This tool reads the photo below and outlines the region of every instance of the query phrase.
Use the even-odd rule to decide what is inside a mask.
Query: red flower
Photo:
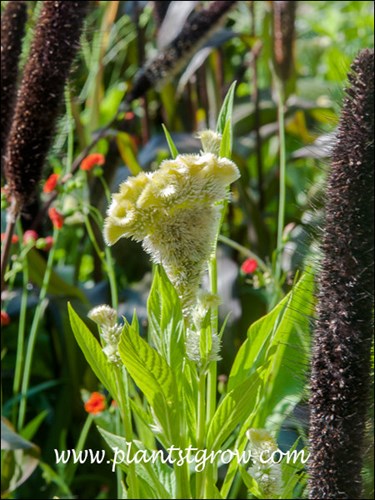
[[[54,240],[52,236],[48,236],[44,238],[45,246],[44,245],[43,250],[48,251],[51,249],[54,243]]]
[[[251,258],[249,258],[245,260],[241,266],[241,271],[246,274],[251,274],[255,272],[258,266],[258,264],[256,260]]]
[[[103,165],[105,162],[105,158],[103,154],[98,153],[94,153],[89,155],[83,159],[80,165],[80,169],[86,171],[90,171],[94,166],[99,165]]]
[[[11,242],[13,244],[14,244],[18,243],[19,239],[17,235],[12,235]],[[1,233],[1,241],[4,241],[5,239],[5,234],[7,233]]]
[[[98,392],[93,392],[90,397],[86,402],[84,406],[86,411],[87,412],[93,414],[97,414],[105,410],[106,406],[105,397],[104,395]]]
[[[63,225],[64,219],[63,215],[55,208],[53,207],[49,209],[48,212],[49,217],[52,222],[54,227],[58,229],[61,229]]]
[[[59,177],[60,177],[59,174],[53,173],[55,174],[51,174],[45,182],[44,186],[43,187],[43,192],[45,193],[49,193],[54,191],[57,185]]]
[[[9,314],[6,311],[2,310],[1,311],[1,326],[5,326],[9,325],[11,321],[10,318]]]
[[[26,244],[31,241],[35,242],[38,238],[39,237],[36,231],[32,230],[26,230],[23,236],[23,243]]]

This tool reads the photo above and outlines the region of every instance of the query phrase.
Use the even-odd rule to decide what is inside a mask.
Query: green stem
[[[206,423],[206,372],[203,368],[199,377],[198,394],[198,405],[197,438],[197,446],[198,450],[203,450],[205,445]],[[206,475],[206,471],[204,467],[201,472],[196,472],[196,490],[195,494],[197,498],[204,499],[204,494]]]
[[[129,391],[129,385],[128,374],[125,368],[122,370],[116,367],[115,372],[116,384],[119,389],[118,396],[120,397],[118,402],[124,427],[125,440],[130,444],[133,440],[133,432],[131,414],[131,409]],[[138,481],[136,472],[135,463],[132,459],[128,465],[128,483],[129,485],[128,498],[132,498],[136,499],[139,498]],[[131,460],[133,455],[131,452],[130,458]]]
[[[72,110],[71,96],[70,92],[69,85],[66,85],[65,90],[65,99],[66,115],[69,125],[68,130],[67,151],[66,160],[65,175],[71,172],[72,162],[74,150],[74,120]]]
[[[217,364],[215,360],[214,362],[209,363],[207,381],[207,407],[206,422],[207,428],[212,420],[216,410],[217,377]],[[216,258],[216,252],[210,262],[209,269],[210,285],[211,293],[217,295],[218,291],[217,256]],[[206,473],[206,484],[215,484],[217,480],[217,468],[212,464],[207,464]],[[218,306],[211,307],[211,335],[218,335]],[[206,497],[208,498],[207,493],[209,492],[205,492]]]
[[[21,390],[21,399],[19,411],[18,426],[18,430],[22,429],[24,424],[26,412],[27,400],[27,394],[29,386],[33,357],[37,334],[42,314],[47,304],[45,300],[52,271],[54,257],[59,230],[55,228],[53,234],[54,244],[50,250],[43,280],[39,295],[38,305],[36,307],[30,331],[28,342],[23,376]]]
[[[111,297],[112,307],[117,310],[118,304],[118,292],[116,278],[114,270],[113,261],[111,252],[110,248],[105,245],[104,250],[104,258],[103,255],[103,251],[99,247],[96,241],[95,235],[90,222],[89,217],[86,215],[84,216],[86,228],[91,242],[104,267],[108,277],[111,293]]]
[[[22,372],[24,364],[24,351],[25,339],[26,319],[28,296],[28,292],[29,270],[27,256],[23,260],[23,285],[21,299],[19,321],[18,327],[17,348],[13,391],[14,397],[19,394],[21,386]],[[15,425],[16,415],[14,412],[13,419]],[[19,225],[20,233],[22,233],[22,229],[20,223]],[[13,410],[17,410],[15,406]]]
[[[88,415],[81,431],[77,444],[75,448],[77,454],[83,450],[88,434],[94,418],[92,414],[88,414]],[[65,481],[68,486],[72,483],[76,469],[77,469],[78,463],[73,461],[68,464],[65,471]]]
[[[278,218],[277,241],[277,250],[276,255],[275,274],[274,272],[276,286],[279,286],[281,275],[281,266],[283,242],[282,242],[285,219],[285,209],[286,187],[286,162],[285,139],[285,127],[284,104],[284,94],[282,84],[276,77],[277,84],[278,104],[279,139],[280,153],[279,184],[279,195]]]

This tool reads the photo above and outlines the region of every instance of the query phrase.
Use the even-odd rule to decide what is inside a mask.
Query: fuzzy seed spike
[[[361,472],[363,452],[363,441],[370,381],[370,354],[373,332],[374,264],[373,245],[374,209],[374,51],[367,49],[360,52],[352,65],[342,111],[337,140],[332,157],[332,166],[327,189],[326,219],[322,247],[323,257],[318,296],[317,317],[312,362],[311,386],[310,463],[310,498],[361,498]]]
[[[52,141],[54,129],[63,95],[64,87],[79,45],[79,40],[85,16],[88,11],[90,2],[53,0],[45,2],[37,24],[35,34],[19,91],[14,116],[9,134],[5,157],[4,168],[10,192],[14,201],[14,210],[16,214],[34,197],[37,184],[41,178],[43,164]]]
[[[207,40],[218,27],[225,18],[228,12],[237,2],[236,1],[210,1],[208,7],[194,13],[185,25],[178,36],[158,55],[147,63],[136,75],[133,89],[126,95],[126,102],[129,103],[145,94],[150,88],[159,86],[167,81],[180,71],[193,55]]]
[[[27,12],[26,2],[13,0],[8,2],[1,19],[1,155],[2,159],[7,135],[9,130],[17,87],[18,65],[19,57],[21,53],[22,45],[27,17]]]

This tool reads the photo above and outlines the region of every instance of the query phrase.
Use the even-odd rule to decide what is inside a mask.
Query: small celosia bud
[[[268,431],[261,429],[250,429],[245,433],[249,440],[251,448],[252,465],[246,472],[255,479],[262,494],[262,498],[280,498],[282,487],[282,473],[280,463],[275,463],[273,454],[278,451],[277,444]]]
[[[121,364],[121,359],[118,350],[118,345],[123,327],[117,323],[117,314],[116,310],[107,305],[101,305],[92,309],[88,314],[89,319],[90,319],[99,325],[100,329],[100,334],[104,342],[104,346],[103,351],[109,361],[114,364],[120,366]]]
[[[107,305],[101,305],[92,309],[88,314],[88,318],[96,323],[101,326],[112,327],[117,324],[117,311],[109,306]]]
[[[186,348],[186,354],[189,359],[197,363],[202,363],[202,358],[200,345],[202,333],[189,329],[187,329],[186,340],[185,344]],[[212,342],[211,349],[206,355],[206,362],[220,361],[221,359],[220,353],[221,347],[221,341],[218,335],[213,334],[211,338]]]
[[[214,131],[210,130],[205,130],[198,133],[198,137],[201,141],[203,152],[208,153],[212,153],[219,156],[220,149],[222,137],[222,135]]]

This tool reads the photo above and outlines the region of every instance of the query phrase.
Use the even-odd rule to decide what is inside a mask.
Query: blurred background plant
[[[147,327],[146,302],[151,280],[150,262],[138,243],[127,240],[110,250],[103,244],[102,225],[109,196],[127,176],[154,170],[170,154],[161,124],[166,125],[180,153],[197,152],[200,143],[193,133],[215,125],[222,100],[233,81],[237,80],[233,113],[233,159],[241,171],[241,179],[234,185],[220,240],[218,259],[221,321],[231,311],[223,343],[223,358],[218,371],[226,375],[250,325],[272,308],[292,286],[295,275],[306,262],[317,262],[316,240],[321,222],[326,164],[335,131],[348,66],[359,49],[373,46],[373,2],[334,2],[219,2],[231,4],[223,15],[213,12],[214,20],[207,34],[207,19],[198,14],[208,2],[92,1],[78,55],[67,87],[57,131],[46,163],[36,202],[24,214],[11,243],[9,264],[5,272],[6,288],[2,293],[3,359],[3,415],[9,423],[11,450],[24,449],[23,457],[32,472],[38,462],[40,466],[26,482],[14,480],[20,455],[5,452],[2,491],[20,498],[61,496],[87,498],[113,498],[115,486],[110,466],[86,464],[74,469],[71,465],[56,465],[53,449],[73,448],[79,440],[82,447],[101,449],[104,445],[98,433],[88,431],[94,418],[112,419],[113,407],[87,419],[80,390],[97,391],[98,383],[92,371],[88,368],[70,330],[66,306],[68,299],[82,318],[92,306],[109,302],[130,320],[135,306],[143,329]],[[42,308],[26,396],[27,406],[23,421],[19,420],[20,393],[14,382],[24,371],[29,329],[37,307]],[[20,74],[26,62],[33,32],[43,2],[30,1],[27,5],[26,31],[20,62]],[[302,436],[306,415],[302,404],[287,422],[280,437],[288,447],[294,442],[296,429]],[[200,23],[202,33],[185,48],[173,51],[175,36],[186,41],[186,24]],[[283,35],[292,37],[284,46],[289,67],[284,72],[276,48]],[[287,3],[297,4],[294,14],[280,24],[276,21]],[[2,180],[2,240],[9,196]],[[40,304],[40,291],[45,289],[45,300]],[[366,474],[371,495],[371,473]]]

